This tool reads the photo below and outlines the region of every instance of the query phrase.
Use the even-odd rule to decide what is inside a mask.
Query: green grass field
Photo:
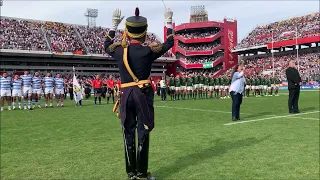
[[[156,116],[155,121],[155,129],[151,132],[149,169],[158,180],[175,179],[179,180],[244,179],[319,179],[319,91],[302,91],[300,97],[300,110],[306,114],[289,115],[287,108],[287,91],[283,91],[279,97],[244,98],[241,110],[245,123],[231,124],[231,99],[225,99],[160,102],[158,96],[155,103]],[[5,111],[1,113],[1,179],[86,179],[90,180],[97,179],[120,180],[126,178],[122,132],[120,122],[111,111],[112,105],[95,106],[91,100],[84,102],[84,107],[75,107],[73,101],[67,101],[64,108],[45,108],[28,111],[23,110]]]

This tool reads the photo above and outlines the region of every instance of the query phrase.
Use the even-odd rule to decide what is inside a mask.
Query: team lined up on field
[[[226,76],[215,78],[211,75],[194,73],[194,74],[185,75],[181,76],[177,75],[176,77],[170,76],[168,83],[169,90],[169,94],[172,100],[187,99],[194,99],[223,98],[221,99],[229,98],[229,87],[231,83],[231,79]],[[250,77],[246,78],[246,91],[245,96],[248,97],[252,94],[252,96],[271,96],[274,90],[274,95],[278,95],[278,92],[280,80],[276,78],[273,78],[267,75],[262,76]]]

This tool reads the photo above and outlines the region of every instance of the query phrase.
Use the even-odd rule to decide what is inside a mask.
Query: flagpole
[[[298,69],[299,71],[299,64],[298,51],[299,51],[298,48],[298,29],[296,26],[296,56],[297,54],[296,58]]]
[[[273,79],[275,75],[274,62],[274,43],[273,30],[271,31],[272,37],[272,60],[273,64],[272,62],[273,66]]]

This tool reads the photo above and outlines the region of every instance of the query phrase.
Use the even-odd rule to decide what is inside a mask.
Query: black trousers
[[[166,88],[162,88],[160,89],[161,93],[161,100],[164,101],[166,100]]]
[[[234,91],[231,91],[230,94],[232,98],[232,118],[239,119],[240,117],[240,106],[242,103],[242,101],[243,95],[239,93],[235,93]]]
[[[289,89],[289,93],[288,106],[289,112],[297,112],[299,111],[298,104],[299,97],[300,93],[300,88],[296,88],[294,89]]]

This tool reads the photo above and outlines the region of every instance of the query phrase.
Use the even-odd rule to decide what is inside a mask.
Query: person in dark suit
[[[286,75],[288,83],[289,96],[288,103],[289,113],[300,113],[298,106],[298,103],[300,91],[300,86],[302,85],[302,81],[300,75],[298,71],[295,67],[295,61],[291,60],[290,62],[289,60],[289,66],[286,70]]]
[[[132,16],[126,19],[124,33],[122,38],[122,42],[113,42],[115,36],[115,32],[122,19],[120,10],[116,9],[113,14],[112,22],[112,26],[106,38],[105,45],[105,52],[114,58],[118,64],[121,81],[121,91],[120,100],[115,105],[112,111],[116,112],[120,103],[120,115],[118,114],[122,124],[125,150],[126,170],[129,179],[143,179],[150,180],[154,179],[148,171],[149,135],[154,127],[154,91],[151,84],[150,76],[152,64],[155,60],[167,52],[174,44],[172,25],[172,18],[173,12],[167,8],[164,14],[167,25],[167,38],[166,42],[162,43],[155,42],[151,43],[145,43],[148,25],[145,17],[139,15],[139,9],[136,8],[135,16]],[[138,147],[136,150],[136,128],[138,137]]]

